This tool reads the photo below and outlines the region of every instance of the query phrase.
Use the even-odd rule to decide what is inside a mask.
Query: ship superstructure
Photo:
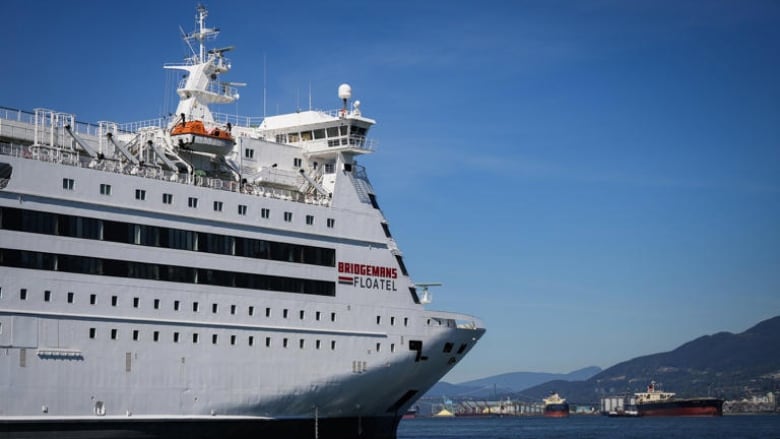
[[[196,31],[186,36],[193,53],[183,64],[165,65],[187,73],[177,91],[181,101],[173,117],[129,124],[101,121],[94,125],[79,122],[70,114],[43,108],[31,112],[0,109],[0,430],[11,437],[50,436],[67,432],[83,437],[123,436],[174,437],[242,437],[393,438],[400,419],[420,396],[463,358],[485,331],[480,321],[472,316],[427,310],[419,298],[365,171],[356,158],[375,149],[368,133],[375,121],[364,116],[348,85],[339,86],[340,109],[331,112],[307,111],[258,119],[228,116],[213,112],[208,106],[237,100],[236,84],[219,81],[231,68],[225,49],[207,49],[206,44],[217,32],[206,26],[206,8],[198,7]]]

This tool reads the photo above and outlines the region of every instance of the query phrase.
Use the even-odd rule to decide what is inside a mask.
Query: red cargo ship
[[[636,393],[636,407],[638,416],[722,416],[723,399],[706,397],[696,398],[674,398],[675,393],[656,390],[654,380],[648,385],[647,392]]]
[[[568,417],[570,408],[568,403],[555,392],[552,392],[549,397],[543,399],[544,403],[544,416],[549,417]]]

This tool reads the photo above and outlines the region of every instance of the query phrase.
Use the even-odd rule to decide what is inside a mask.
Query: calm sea
[[[617,418],[598,416],[574,416],[567,418],[519,417],[485,418],[419,418],[402,420],[398,430],[398,439],[495,439],[554,438],[601,439],[608,438],[631,439],[690,439],[695,438],[718,439],[743,438],[770,439],[780,439],[780,416],[756,416],[695,417]]]

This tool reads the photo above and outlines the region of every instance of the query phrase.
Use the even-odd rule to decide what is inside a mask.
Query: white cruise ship
[[[239,84],[219,81],[231,66],[224,49],[209,50],[206,45],[218,32],[205,24],[206,9],[198,6],[195,32],[185,36],[193,53],[184,63],[164,65],[184,72],[176,117],[128,124],[103,121],[93,125],[77,121],[71,114],[45,109],[28,111],[0,109],[0,437],[155,437],[394,438],[399,420],[415,401],[463,358],[485,332],[482,322],[472,316],[427,310],[427,286],[412,281],[358,156],[371,152],[375,144],[366,136],[375,121],[363,116],[346,83],[338,87],[341,109],[332,112],[306,111],[257,119],[231,117],[211,112],[209,105],[234,102]]]

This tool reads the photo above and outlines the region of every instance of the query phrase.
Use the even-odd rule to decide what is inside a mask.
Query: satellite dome
[[[344,83],[339,86],[338,90],[338,94],[339,98],[343,100],[347,100],[351,98],[351,86],[348,84]]]

